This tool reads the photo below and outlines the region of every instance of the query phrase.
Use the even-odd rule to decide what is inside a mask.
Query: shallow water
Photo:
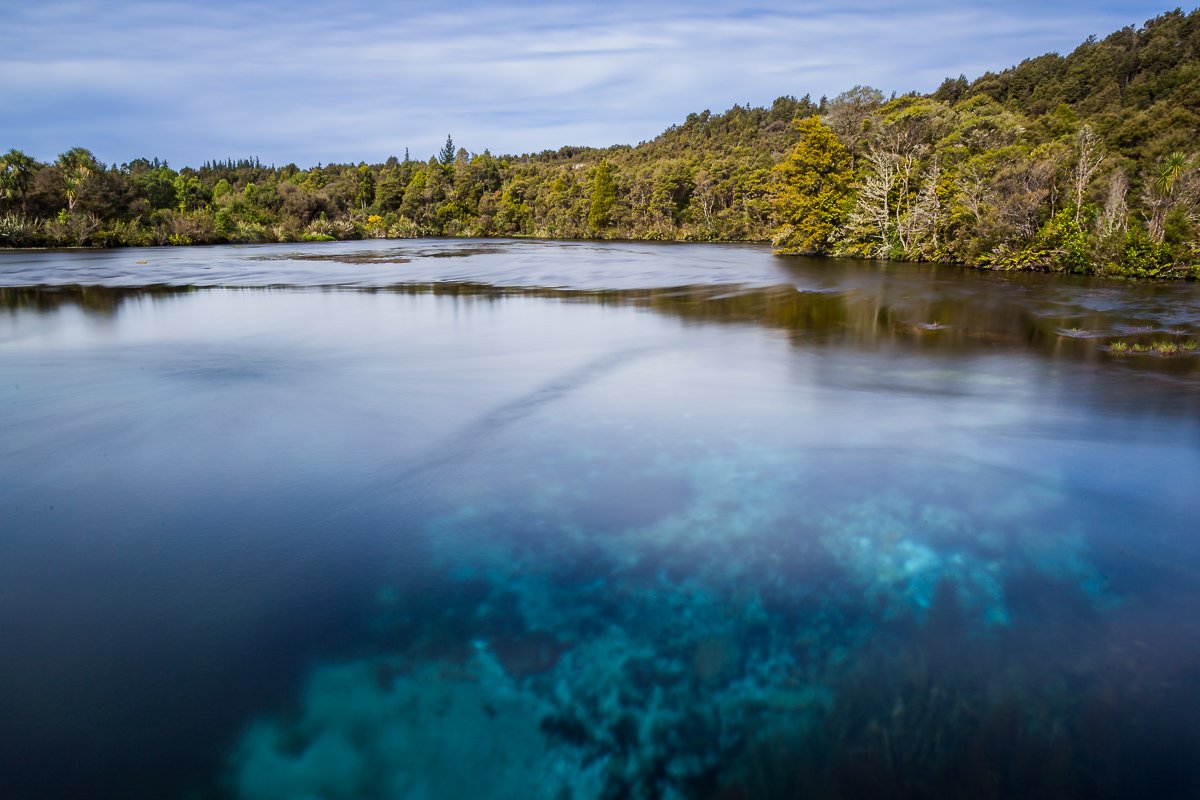
[[[1200,287],[986,274],[944,267],[775,258],[764,247],[437,240],[90,252],[0,252],[0,721],[0,766],[14,798],[95,796],[216,798],[369,797],[1192,797],[1200,793],[1200,573],[1196,489],[1200,475],[1200,355]],[[1175,352],[1120,353],[1114,342]]]

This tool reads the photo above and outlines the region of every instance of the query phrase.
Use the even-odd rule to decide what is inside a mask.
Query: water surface
[[[1200,432],[1200,289],[1194,284],[1136,284],[967,272],[948,267],[776,258],[757,246],[435,241],[0,254],[0,737],[0,764],[15,797],[361,798],[426,797],[1194,797],[1200,789],[1195,757],[1200,750],[1200,546],[1195,539]]]

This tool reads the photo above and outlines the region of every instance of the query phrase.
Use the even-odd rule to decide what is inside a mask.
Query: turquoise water
[[[1200,793],[1200,544],[1197,539],[1200,432],[1200,287],[993,275],[941,267],[773,258],[765,248],[533,242],[423,241],[0,255],[0,738],[0,768],[14,797],[328,798],[1192,797]],[[1113,342],[1175,351],[1120,352]]]

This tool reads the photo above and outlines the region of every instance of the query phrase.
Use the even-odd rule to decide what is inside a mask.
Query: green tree
[[[376,185],[374,175],[369,166],[361,162],[356,171],[356,188],[354,199],[359,206],[364,212],[375,200]]]
[[[590,233],[594,236],[598,235],[603,228],[607,227],[617,199],[616,186],[609,161],[602,158],[594,173],[588,221]]]
[[[199,210],[205,208],[211,196],[211,192],[207,189],[196,175],[189,175],[179,174],[174,180],[174,185],[177,208],[182,213]]]
[[[386,166],[381,170],[375,189],[375,201],[380,209],[385,212],[393,212],[399,210],[403,200],[405,187],[400,172],[398,159],[396,165]]]
[[[1178,208],[1190,208],[1200,193],[1195,177],[1196,167],[1194,158],[1180,152],[1172,152],[1160,159],[1149,176],[1144,202],[1148,209],[1147,224],[1151,239],[1156,243],[1163,243],[1167,217]]]
[[[853,177],[849,154],[832,130],[814,116],[798,121],[795,126],[801,138],[784,161],[775,167],[777,185],[773,201],[775,216],[780,225],[773,239],[777,252],[787,254],[828,252],[839,228],[845,221],[853,203],[851,185]]]
[[[454,163],[457,152],[451,136],[448,134],[445,143],[439,152],[438,157],[438,162],[443,166],[447,167]]]
[[[425,214],[424,196],[427,188],[427,178],[424,170],[418,170],[414,172],[405,190],[401,207],[401,213],[406,217],[414,222],[420,223],[424,222]]]
[[[34,172],[37,162],[30,156],[16,149],[12,149],[0,157],[0,201],[15,204],[16,200],[23,197],[33,179]]]
[[[64,190],[68,205],[68,213],[73,212],[78,201],[80,192],[85,187],[87,180],[101,168],[92,153],[84,147],[74,147],[59,156],[56,163],[61,172]]]
[[[136,193],[151,209],[162,209],[171,208],[177,205],[177,200],[174,182],[176,174],[165,165],[144,170],[130,178]],[[229,181],[224,181],[227,188]]]

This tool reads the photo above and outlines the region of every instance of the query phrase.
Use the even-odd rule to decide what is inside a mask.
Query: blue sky
[[[13,146],[45,161],[74,145],[86,146],[107,163],[157,156],[177,167],[216,158],[257,156],[267,163],[378,162],[409,148],[414,158],[428,158],[449,134],[471,152],[522,153],[570,144],[603,146],[647,140],[694,111],[726,109],[736,103],[765,105],[781,94],[831,96],[860,83],[896,92],[932,90],[948,75],[976,76],[1049,51],[1068,52],[1086,37],[1141,23],[1171,7],[1141,2],[1054,0],[985,3],[939,0],[898,4],[873,0],[731,3],[674,0],[585,4],[574,2],[339,2],[240,0],[200,2],[105,2],[101,0],[0,0],[8,31],[0,55],[0,152]]]

